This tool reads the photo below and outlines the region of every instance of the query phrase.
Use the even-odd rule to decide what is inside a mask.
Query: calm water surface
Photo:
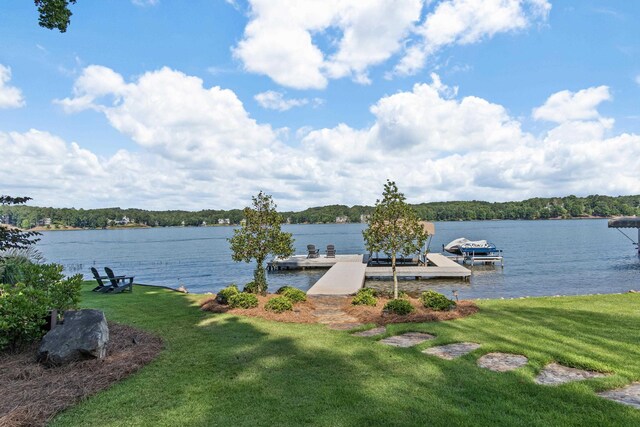
[[[436,223],[436,233],[430,245],[431,251],[440,252],[443,245],[456,238],[486,239],[504,250],[505,267],[474,266],[470,283],[448,279],[401,282],[401,287],[411,292],[434,289],[449,295],[455,288],[462,298],[484,298],[624,292],[630,289],[640,289],[640,261],[632,244],[614,229],[607,229],[607,220],[565,220],[561,221],[485,221]],[[112,230],[56,231],[45,232],[37,246],[48,262],[63,263],[68,274],[82,273],[89,279],[91,265],[101,269],[105,266],[111,266],[117,274],[136,275],[136,282],[174,287],[182,285],[194,293],[215,292],[231,283],[244,284],[252,279],[253,264],[233,263],[227,240],[232,234],[233,227],[116,229]],[[282,228],[294,234],[296,253],[306,253],[306,245],[312,243],[324,250],[327,244],[334,244],[338,253],[363,253],[362,224],[329,224],[325,225],[289,225]],[[307,290],[322,276],[323,270],[309,270],[302,272],[274,272],[267,275],[271,291],[288,284]],[[368,281],[367,285],[388,290],[390,281]]]

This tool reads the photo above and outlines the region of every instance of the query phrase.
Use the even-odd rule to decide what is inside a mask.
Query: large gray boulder
[[[44,336],[38,352],[38,360],[42,363],[49,365],[62,365],[74,361],[91,358],[104,358],[106,354],[106,345],[109,339],[109,333],[106,319],[102,311],[90,309],[84,309],[75,311],[69,310],[64,313],[64,323],[55,327]]]

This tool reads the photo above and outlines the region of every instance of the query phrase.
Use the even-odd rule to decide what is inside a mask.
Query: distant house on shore
[[[201,226],[207,226],[207,222],[206,221],[202,221]]]
[[[219,219],[218,220],[218,224],[221,225],[230,225],[230,219],[228,218],[221,218]]]
[[[347,216],[339,216],[337,217],[336,218],[335,223],[343,224],[344,223],[348,223],[349,221],[349,220]]]
[[[370,217],[370,215],[366,214],[361,214],[360,217],[360,221],[361,223],[365,223],[369,221]]]
[[[42,218],[37,221],[37,225],[40,226],[50,226],[52,223],[52,219],[50,218]]]
[[[9,214],[5,214],[7,215],[0,215],[0,224],[15,225],[13,222],[12,216]]]
[[[108,225],[127,225],[133,222],[134,221],[130,219],[126,216],[123,216],[122,219],[118,220],[114,220],[108,219],[107,221]]]

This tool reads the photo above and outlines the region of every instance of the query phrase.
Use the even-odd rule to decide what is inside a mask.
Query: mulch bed
[[[350,304],[351,297],[348,299],[344,310],[350,315],[357,318],[361,323],[374,323],[380,325],[384,325],[393,323],[426,322],[443,321],[456,319],[469,316],[477,313],[479,309],[474,302],[465,300],[459,301],[455,309],[446,311],[436,311],[425,308],[419,299],[409,298],[409,300],[416,310],[412,313],[407,315],[401,315],[386,313],[383,312],[383,306],[391,299],[378,297],[378,302],[376,306],[355,306]]]
[[[471,301],[460,301],[454,310],[446,311],[435,311],[424,308],[419,299],[409,298],[416,311],[408,315],[384,314],[382,310],[389,298],[378,297],[378,303],[376,307],[351,305],[352,297],[346,296],[344,297],[333,297],[340,303],[334,308],[339,309],[365,323],[374,323],[380,325],[385,325],[391,323],[424,322],[451,320],[475,314],[479,308]],[[259,306],[251,309],[233,309],[228,306],[217,303],[214,298],[205,301],[201,306],[202,310],[218,313],[226,313],[245,316],[262,318],[277,321],[291,323],[318,323],[318,317],[313,315],[315,308],[312,297],[305,302],[295,304],[293,311],[278,313],[271,312],[264,309],[265,302],[278,295],[269,295],[265,296],[258,296]]]
[[[35,361],[38,343],[20,352],[0,354],[0,427],[17,426],[44,426],[59,412],[129,376],[154,359],[163,348],[162,340],[158,337],[125,325],[109,322],[109,339],[106,358],[99,360],[95,359],[76,362],[62,367],[46,368]]]
[[[271,312],[264,309],[266,302],[279,295],[273,294],[265,296],[257,295],[259,302],[258,307],[249,309],[231,308],[227,305],[220,304],[213,298],[204,301],[201,305],[202,310],[218,313],[226,313],[245,316],[262,318],[270,320],[288,323],[317,323],[317,318],[312,314],[316,307],[311,300],[294,304],[293,310],[280,313]]]

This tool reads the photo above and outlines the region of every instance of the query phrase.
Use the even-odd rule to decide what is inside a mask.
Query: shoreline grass
[[[204,296],[138,286],[133,294],[95,295],[88,284],[83,287],[82,306],[103,309],[108,319],[138,327],[162,336],[167,347],[157,360],[133,376],[53,419],[53,426],[99,425],[103,426],[140,425],[158,426],[181,425],[472,425],[640,425],[640,411],[596,396],[593,392],[623,386],[640,378],[640,294],[634,294],[477,301],[481,312],[468,318],[444,322],[389,325],[386,334],[377,338],[360,338],[312,324],[294,324],[199,311],[198,306]],[[612,373],[609,377],[552,387],[536,385],[532,377],[550,361]],[[528,366],[510,373],[496,373],[476,367],[477,357],[493,350],[527,355]],[[457,360],[445,361],[420,353],[424,348],[459,341],[481,342],[481,348]],[[376,339],[406,331],[422,331],[437,335],[436,339],[409,349],[390,348],[377,343]]]

